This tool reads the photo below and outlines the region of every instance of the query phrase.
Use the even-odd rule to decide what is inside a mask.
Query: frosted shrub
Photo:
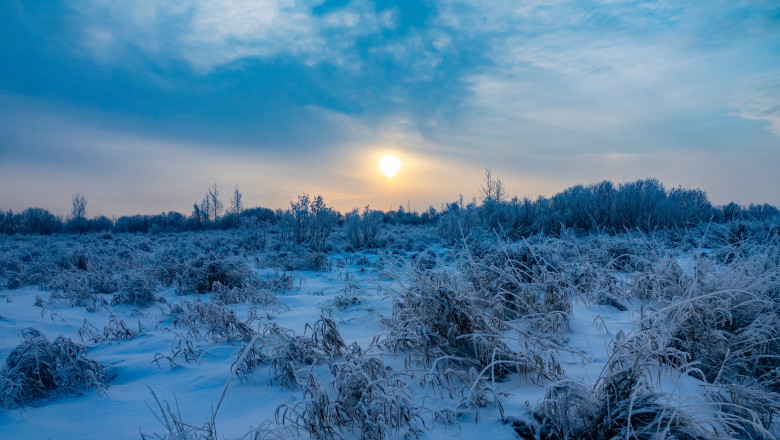
[[[526,439],[544,439],[548,440],[581,439],[591,440],[614,439],[654,440],[659,439],[687,440],[717,438],[711,425],[704,425],[696,421],[680,407],[669,404],[669,397],[657,391],[652,378],[661,363],[684,362],[684,353],[665,347],[666,334],[658,329],[645,329],[628,338],[618,335],[613,353],[593,388],[578,380],[566,379],[548,385],[543,399],[534,411],[534,421],[530,424],[515,421],[517,433]]]
[[[255,332],[248,324],[238,319],[234,311],[226,308],[218,303],[197,301],[183,301],[179,304],[172,305],[169,312],[175,327],[188,327],[190,336],[203,337],[213,342],[246,341],[251,339]]]
[[[53,393],[71,394],[92,388],[102,391],[107,387],[109,381],[104,367],[99,363],[88,358],[86,349],[67,338],[60,336],[52,343],[36,329],[30,328],[23,330],[24,341],[10,353],[0,374],[0,406],[7,408],[14,408],[23,406]]]
[[[0,255],[0,288],[15,289],[22,287],[24,278],[25,267],[18,255],[8,254]]]
[[[177,274],[175,283],[178,291],[183,293],[190,292],[202,293],[211,292],[214,282],[218,282],[223,286],[230,288],[241,287],[252,275],[251,269],[245,259],[233,257],[221,256],[211,253],[205,256],[185,261],[185,268]]]
[[[311,328],[312,332],[312,339],[322,352],[331,356],[341,355],[346,347],[336,323],[331,319],[322,315],[321,318],[315,322],[313,326],[306,325],[307,328]]]
[[[302,392],[303,397],[300,401],[281,405],[276,411],[276,420],[281,423],[291,425],[296,431],[303,431],[309,434],[313,439],[332,439],[337,437],[337,429],[349,420],[337,402],[332,401],[327,391],[314,374],[302,369],[297,380],[298,385]]]
[[[149,306],[157,300],[154,294],[154,287],[150,282],[148,277],[142,274],[135,273],[131,273],[121,278],[120,286],[120,292],[113,295],[112,304],[128,304],[139,307]]]
[[[560,321],[557,326],[560,332],[565,331],[572,306],[572,290],[571,281],[557,268],[560,264],[552,259],[557,255],[555,248],[547,249],[533,246],[527,240],[515,245],[502,244],[489,249],[478,256],[467,255],[461,269],[476,292],[487,304],[492,304],[497,318],[510,319],[538,316],[554,317]],[[542,251],[551,255],[545,256]]]
[[[332,265],[326,253],[309,249],[302,247],[298,247],[288,251],[283,251],[269,256],[268,264],[286,271],[298,270],[303,271],[313,271],[324,272],[332,270]]]
[[[266,309],[271,309],[275,310],[284,309],[284,307],[277,299],[273,292],[266,287],[272,283],[267,283],[252,281],[240,287],[228,288],[217,281],[212,284],[211,301],[223,304],[231,304],[248,303],[260,306]]]
[[[500,320],[493,315],[492,305],[472,293],[467,282],[457,273],[449,271],[412,271],[412,278],[396,298],[391,316],[384,321],[389,330],[383,345],[395,352],[407,352],[414,356],[421,356],[425,363],[440,368],[453,364],[464,371],[474,368],[488,371],[492,377],[502,377],[512,371],[536,380],[557,375],[560,368],[556,361],[539,351],[532,340],[526,341],[526,350],[520,353],[511,350],[502,339],[503,328]]]
[[[371,211],[367,205],[361,215],[357,208],[345,215],[344,228],[344,233],[349,243],[353,250],[362,249],[368,247],[376,247],[376,240],[379,229],[383,219],[383,214],[378,211]]]
[[[777,248],[759,248],[757,252],[746,251],[735,254],[736,258],[726,265],[708,267],[702,264],[696,277],[683,278],[679,281],[683,295],[670,298],[661,303],[660,313],[672,326],[671,347],[686,353],[696,364],[705,381],[713,385],[708,391],[715,402],[722,402],[720,410],[734,416],[736,428],[750,432],[755,430],[753,419],[756,414],[760,417],[762,429],[777,429],[776,419],[780,412],[780,313],[780,277]]]
[[[311,337],[297,336],[290,330],[273,325],[266,327],[264,336],[272,348],[269,355],[270,363],[270,372],[272,382],[288,388],[293,388],[299,385],[298,377],[299,369],[306,365],[312,365],[323,361],[323,354],[320,348]]]

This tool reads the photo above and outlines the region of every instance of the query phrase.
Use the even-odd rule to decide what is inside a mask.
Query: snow
[[[87,321],[100,330],[107,325],[112,314],[133,330],[146,329],[134,339],[87,344],[89,357],[107,366],[112,379],[105,395],[90,391],[75,395],[53,395],[21,409],[0,410],[0,431],[4,438],[138,439],[141,433],[152,434],[165,432],[154,413],[159,414],[152,392],[162,401],[168,401],[185,421],[199,426],[210,418],[226,384],[230,384],[215,420],[219,436],[237,439],[265,420],[273,420],[279,404],[292,404],[301,398],[300,391],[272,384],[268,367],[262,364],[243,380],[230,372],[243,342],[214,343],[202,338],[190,338],[204,353],[199,362],[187,362],[181,357],[174,358],[175,366],[164,359],[153,363],[156,353],[170,356],[175,332],[186,333],[187,328],[176,328],[160,303],[144,308],[127,305],[112,305],[92,312],[60,302],[48,302],[43,309],[34,305],[36,297],[49,298],[49,291],[30,288],[0,291],[0,359],[4,359],[23,340],[19,330],[34,326],[50,339],[63,335],[79,343],[79,328]],[[402,287],[376,268],[380,258],[375,252],[346,253],[332,252],[329,256],[334,268],[328,272],[298,271],[287,272],[295,278],[293,289],[276,294],[284,308],[270,313],[270,321],[299,335],[311,335],[311,325],[324,313],[331,313],[347,346],[356,342],[367,354],[379,356],[396,371],[406,371],[418,376],[425,368],[401,355],[383,352],[371,343],[386,331],[380,318],[392,314],[393,294]],[[613,351],[616,334],[630,334],[638,323],[640,304],[638,299],[626,299],[627,311],[593,304],[585,292],[575,293],[564,350],[558,353],[566,376],[595,387]],[[458,408],[459,399],[449,397],[443,389],[416,384],[413,388],[413,403],[433,411],[448,408],[459,411],[458,424],[448,425],[424,413],[424,438],[489,438],[493,440],[519,438],[510,424],[503,424],[498,406]],[[506,395],[501,398],[504,414],[516,419],[528,419],[537,402],[545,395],[545,383],[536,384],[513,376],[497,385]],[[705,407],[699,380],[663,368],[658,371],[658,387],[669,394],[670,400],[711,418]],[[156,294],[170,304],[209,298],[209,294],[179,294],[174,288],[158,288]],[[431,242],[428,246],[437,256],[442,268],[453,270],[456,266],[451,249]],[[304,367],[314,372],[330,391],[330,373],[327,363]],[[359,303],[340,308],[332,306],[338,295],[357,296]],[[229,305],[241,320],[248,319],[252,304]],[[695,264],[690,252],[676,256],[684,270],[690,272]],[[279,268],[253,267],[253,272],[261,278],[279,275]],[[360,430],[356,426],[338,433],[345,438],[360,438]]]

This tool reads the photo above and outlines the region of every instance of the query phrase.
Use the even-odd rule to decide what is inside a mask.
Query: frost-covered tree
[[[492,202],[501,203],[506,196],[506,193],[501,180],[492,176],[492,169],[486,168],[485,173],[484,182],[481,188],[481,192],[483,203],[487,203]]]
[[[72,196],[72,206],[70,218],[68,225],[68,230],[75,232],[86,232],[88,228],[88,223],[86,217],[87,210],[86,212],[87,200],[83,193],[78,193]]]
[[[14,234],[16,231],[16,218],[19,216],[14,214],[12,210],[4,211],[0,210],[0,233],[9,234]]]
[[[297,202],[290,202],[290,208],[281,215],[281,233],[286,241],[296,244],[307,243],[315,247],[319,247],[323,245],[339,221],[339,214],[331,208],[326,206],[323,197],[319,195],[312,199],[306,194],[298,196]]]
[[[363,212],[362,216],[357,208],[345,215],[344,228],[345,234],[351,245],[357,249],[372,245],[376,238],[381,223],[384,215],[378,211],[372,211],[368,205],[366,205]]]
[[[22,212],[21,217],[21,230],[23,233],[49,235],[54,232],[58,232],[62,227],[60,220],[48,211],[42,208],[33,208],[31,207]]]
[[[236,186],[232,195],[231,196],[230,205],[228,209],[228,214],[234,214],[239,215],[244,209],[244,205],[242,199],[243,199],[243,195],[240,191],[238,187]]]
[[[220,216],[223,210],[223,203],[219,199],[219,194],[216,182],[208,189],[206,196],[209,202],[209,215],[214,222],[218,222]]]
[[[72,202],[71,219],[86,219],[86,212],[87,200],[83,193],[79,193],[72,196]]]
[[[216,182],[215,183],[208,187],[207,191],[199,205],[197,203],[194,207],[193,216],[192,214],[193,220],[199,223],[207,223],[210,221],[217,223],[223,210],[223,204],[219,199],[219,194]]]

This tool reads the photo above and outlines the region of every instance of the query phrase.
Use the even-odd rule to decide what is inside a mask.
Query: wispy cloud
[[[276,0],[261,1],[243,0],[212,1],[204,0],[185,0],[178,2],[163,2],[151,0],[142,0],[135,2],[116,2],[101,0],[89,0],[85,2],[72,2],[71,6],[79,13],[77,23],[82,32],[82,46],[96,58],[116,61],[115,54],[129,51],[138,50],[162,63],[170,62],[171,58],[184,61],[197,71],[203,73],[244,58],[263,58],[281,55],[300,58],[306,63],[343,63],[357,38],[395,26],[393,10],[376,11],[370,2],[358,1],[320,16],[313,16],[312,8],[320,2]]]
[[[737,101],[733,104],[738,110],[738,115],[743,118],[751,120],[763,121],[768,123],[767,128],[776,135],[780,137],[780,81],[777,76],[770,78],[753,78],[747,81],[743,87]]]

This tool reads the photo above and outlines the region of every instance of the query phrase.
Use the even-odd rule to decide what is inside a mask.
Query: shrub
[[[668,403],[670,398],[657,391],[651,379],[660,363],[679,362],[684,360],[684,354],[665,347],[666,334],[658,329],[651,328],[635,333],[630,339],[618,334],[612,355],[593,388],[578,380],[566,379],[553,383],[546,388],[545,396],[533,413],[534,421],[530,423],[516,422],[516,431],[526,440],[537,439],[553,440],[574,439],[595,440],[620,438],[640,440],[670,439],[689,440],[716,438],[712,426],[705,426],[697,422],[681,408]]]
[[[327,391],[314,374],[305,370],[301,370],[297,382],[303,394],[303,398],[297,402],[280,405],[276,411],[276,420],[281,423],[290,425],[296,429],[306,432],[314,439],[331,439],[337,436],[336,429],[348,421],[347,417],[337,403],[331,400]]]
[[[103,365],[87,357],[87,351],[83,346],[73,343],[69,338],[59,337],[52,343],[36,329],[30,328],[21,331],[25,340],[10,353],[0,374],[0,404],[6,408],[15,408],[30,404],[34,400],[46,397],[52,393],[72,394],[85,389],[95,388],[100,391],[104,391],[109,382]]]
[[[402,429],[408,426],[409,430],[405,438],[419,436],[419,429],[416,423],[420,417],[418,408],[411,405],[406,385],[401,376],[383,363],[380,358],[361,355],[362,353],[357,352],[347,356],[347,361],[333,364],[331,370],[334,377],[333,386],[336,391],[336,404],[349,422],[360,428],[362,433],[361,438],[366,440],[373,439],[387,439],[396,438]]]
[[[215,282],[219,282],[223,286],[230,288],[241,287],[253,275],[245,259],[217,255],[209,252],[206,256],[186,261],[184,270],[178,274],[176,281],[178,291],[185,292],[207,293],[211,291]]]
[[[349,243],[353,249],[361,249],[367,247],[376,247],[376,240],[384,215],[378,211],[371,211],[367,205],[361,215],[357,208],[345,215],[344,232]]]
[[[520,353],[511,350],[502,339],[503,324],[493,313],[492,304],[473,294],[468,283],[459,273],[448,271],[427,271],[412,270],[410,274],[411,279],[394,301],[392,315],[383,321],[390,331],[382,344],[393,351],[407,352],[414,356],[421,356],[425,363],[442,369],[446,365],[453,365],[464,371],[474,368],[489,371],[492,377],[502,377],[513,370],[525,377],[531,375],[537,380],[558,376],[560,369],[558,363],[536,347],[533,340],[525,340],[527,349]]]
[[[712,267],[700,261],[692,276],[671,277],[669,282],[680,295],[670,297],[659,292],[660,314],[671,326],[670,347],[685,353],[697,364],[697,372],[710,385],[708,392],[724,413],[732,415],[736,421],[733,428],[743,431],[740,436],[757,429],[752,418],[757,415],[761,423],[759,430],[765,429],[770,431],[777,428],[776,420],[780,410],[780,373],[778,367],[780,356],[780,286],[777,281],[780,277],[777,250],[773,247],[760,248],[736,253],[732,261]]]
[[[144,307],[149,305],[155,302],[154,290],[152,285],[147,277],[136,273],[131,273],[122,277],[120,284],[121,292],[114,294],[112,300],[112,304],[127,304]]]
[[[320,362],[323,358],[323,354],[320,348],[311,337],[297,336],[290,330],[282,328],[275,325],[269,325],[265,331],[265,336],[272,347],[269,353],[271,378],[272,382],[288,388],[296,388],[299,384],[298,377],[299,369],[305,365],[312,365]]]

